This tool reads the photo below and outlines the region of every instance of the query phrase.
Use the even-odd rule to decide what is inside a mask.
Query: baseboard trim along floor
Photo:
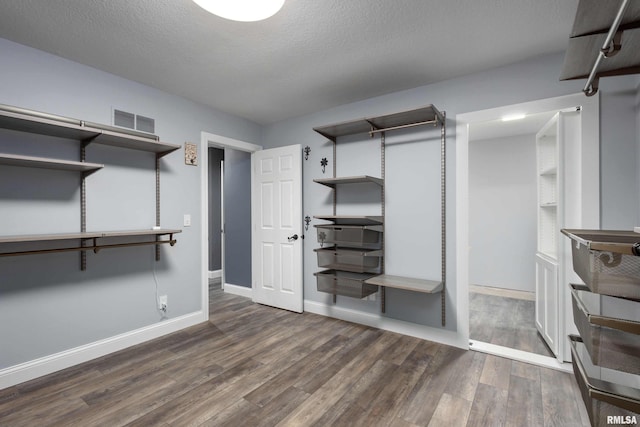
[[[170,319],[132,331],[54,354],[0,370],[0,389],[2,389],[95,359],[126,348],[199,324],[208,320],[208,313],[197,312],[172,319]]]

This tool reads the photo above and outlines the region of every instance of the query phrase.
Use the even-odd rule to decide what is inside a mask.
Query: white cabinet
[[[555,355],[560,361],[569,360],[568,335],[575,331],[571,314],[569,283],[580,281],[571,268],[570,246],[560,233],[561,228],[583,228],[588,219],[585,210],[591,190],[588,177],[597,176],[597,168],[586,169],[584,159],[586,155],[582,147],[581,108],[557,112],[542,128],[536,135],[537,185],[538,189],[537,208],[536,300],[536,325],[539,332]]]
[[[536,134],[537,173],[538,209],[538,252],[543,254],[552,259],[557,259],[558,251],[558,220],[560,216],[559,211],[562,207],[561,198],[561,186],[559,170],[559,112]]]
[[[536,272],[536,286],[535,319],[536,327],[554,355],[558,356],[558,338],[559,332],[558,311],[560,296],[559,288],[558,259],[559,252],[558,247],[563,204],[561,179],[563,170],[560,160],[560,113],[557,113],[536,135],[537,187],[537,253],[535,258]]]
[[[536,269],[536,288],[535,319],[536,327],[551,350],[556,356],[558,353],[559,319],[559,302],[558,265],[557,261],[550,258],[543,254],[539,253],[535,257]]]

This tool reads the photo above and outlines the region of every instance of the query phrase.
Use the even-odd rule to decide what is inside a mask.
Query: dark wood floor
[[[588,420],[572,375],[476,352],[468,351],[307,313],[296,314],[255,304],[248,299],[212,290],[209,322],[51,375],[0,391],[0,426],[270,426],[274,425],[293,426],[589,426]]]
[[[469,292],[469,306],[470,338],[476,340],[550,357],[554,357],[535,327],[535,306],[533,301],[501,296]]]

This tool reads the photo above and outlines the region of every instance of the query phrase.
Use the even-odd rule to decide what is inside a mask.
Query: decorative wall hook
[[[311,148],[308,146],[307,145],[304,149],[305,156],[305,160],[308,160],[310,152],[311,152]]]
[[[322,159],[320,163],[321,163],[323,175],[325,173],[325,169],[328,164],[328,161],[326,157]]]
[[[323,231],[322,231],[318,233],[318,241],[320,242],[320,246],[323,247],[324,245],[324,243],[327,237],[326,233]]]
[[[311,221],[311,220],[310,216],[306,215],[304,220],[305,224],[305,231],[308,231],[309,225]]]

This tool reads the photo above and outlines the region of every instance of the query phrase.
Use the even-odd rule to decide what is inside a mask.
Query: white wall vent
[[[113,113],[113,124],[116,126],[153,134],[155,131],[155,119],[120,110],[114,108]]]
[[[143,132],[154,133],[155,131],[155,121],[154,119],[138,115],[136,117],[136,130],[142,131]]]

